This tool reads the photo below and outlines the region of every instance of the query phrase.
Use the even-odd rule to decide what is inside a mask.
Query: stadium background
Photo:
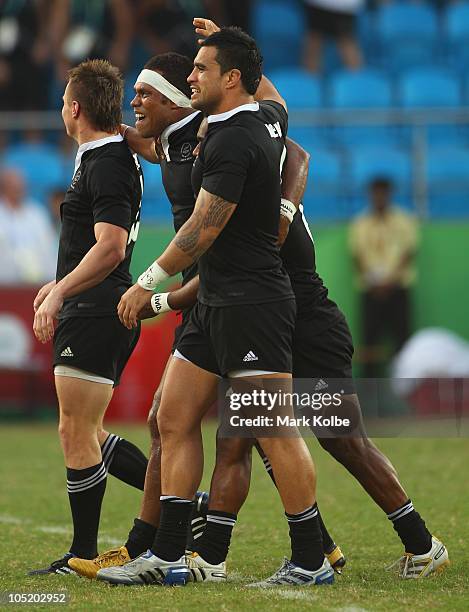
[[[357,39],[363,54],[363,66],[357,70],[344,69],[333,41],[326,42],[321,72],[310,73],[302,65],[302,51],[307,25],[301,1],[294,0],[244,0],[235,12],[231,2],[154,2],[156,16],[171,17],[172,29],[164,40],[166,47],[190,52],[195,40],[191,35],[190,16],[208,8],[213,16],[228,22],[230,14],[256,36],[265,58],[265,71],[286,98],[290,113],[290,135],[312,154],[304,206],[317,246],[318,268],[332,295],[347,315],[356,345],[360,348],[359,302],[347,240],[348,222],[367,207],[367,183],[376,176],[388,176],[395,185],[394,202],[416,214],[421,224],[421,241],[418,253],[418,278],[414,293],[413,330],[439,326],[469,340],[467,308],[469,293],[466,252],[469,223],[469,51],[469,4],[464,2],[430,2],[410,1],[362,3],[357,14]],[[26,178],[28,196],[47,211],[53,195],[66,189],[71,179],[75,147],[64,135],[59,111],[63,87],[55,49],[48,59],[40,65],[41,93],[10,95],[15,84],[3,82],[0,122],[0,168],[17,168]],[[55,405],[48,360],[50,349],[39,346],[30,336],[31,302],[35,286],[0,286],[0,314],[21,317],[25,327],[16,341],[12,331],[3,333],[0,378],[0,417],[39,414],[37,408]],[[145,323],[143,338],[128,369],[111,414],[130,420],[143,417],[167,355],[175,317],[171,315]],[[141,229],[133,261],[133,273],[146,267],[172,237],[170,208],[164,193],[159,169],[144,162],[145,188]],[[129,107],[136,75],[152,51],[137,16],[126,44],[127,56],[122,60],[126,79],[124,107],[127,121],[132,122]],[[105,17],[112,3],[91,0],[73,3],[65,41],[81,26],[94,27],[105,40],[111,36]],[[1,4],[0,46],[3,50],[2,62],[15,61],[15,56],[8,53],[5,23],[21,15],[29,3],[13,0]],[[33,77],[22,63],[24,73],[15,73],[15,80],[23,81]],[[156,355],[150,348],[157,341],[159,348]],[[355,370],[360,375],[359,358]]]
[[[139,6],[162,6],[172,19],[170,28],[148,20],[167,47],[186,51],[194,43],[189,18],[206,13],[203,5],[225,10],[225,23],[246,23],[262,47],[267,71],[289,103],[291,135],[311,153],[311,167],[304,207],[316,242],[319,271],[350,322],[356,346],[360,348],[359,301],[347,239],[351,219],[367,206],[366,182],[376,174],[390,176],[396,184],[395,202],[416,214],[421,224],[421,240],[417,256],[418,278],[414,291],[414,331],[433,326],[445,328],[469,341],[467,247],[469,220],[469,4],[463,1],[372,1],[363,3],[358,13],[358,38],[365,58],[361,71],[345,71],[333,43],[327,43],[322,72],[312,75],[301,68],[301,52],[306,26],[301,0],[163,0],[121,0],[133,9],[133,29],[123,61],[126,78],[126,109],[139,68],[151,54],[143,17],[135,17]],[[401,554],[400,546],[381,512],[341,467],[309,440],[319,475],[319,499],[333,533],[349,558],[348,570],[334,588],[306,593],[284,588],[273,595],[240,588],[249,580],[270,574],[289,547],[282,508],[260,462],[254,460],[252,492],[240,516],[230,554],[230,583],[220,586],[203,585],[148,595],[147,589],[114,589],[51,577],[45,582],[25,577],[25,570],[62,554],[70,536],[70,520],[61,453],[55,426],[56,402],[50,370],[50,349],[35,342],[31,335],[32,300],[40,283],[0,284],[0,523],[5,542],[0,555],[0,591],[68,591],[71,609],[150,609],[262,610],[335,609],[343,611],[430,609],[467,610],[469,559],[465,548],[468,537],[465,475],[469,459],[467,440],[428,435],[422,423],[414,438],[397,437],[380,440],[378,445],[391,457],[426,521],[447,543],[454,565],[440,579],[416,584],[400,584],[382,568]],[[5,68],[14,58],[7,50],[12,30],[4,21],[37,4],[29,0],[0,0],[0,169],[14,167],[26,176],[29,195],[53,218],[50,194],[68,188],[73,167],[74,149],[64,135],[59,111],[63,88],[57,63],[58,47],[54,46],[36,74],[22,55],[8,85]],[[124,376],[111,412],[124,423],[112,423],[112,430],[146,449],[149,437],[143,418],[170,348],[175,314],[145,323],[143,337]],[[143,219],[133,261],[134,274],[147,266],[173,236],[169,205],[163,193],[159,168],[147,166]],[[121,544],[140,502],[140,493],[110,478],[102,510],[100,551]],[[107,0],[75,0],[74,20],[87,19],[105,39]],[[214,455],[214,423],[208,423],[204,430],[207,463],[202,488],[208,487]],[[27,55],[34,47],[35,38],[26,27]],[[57,4],[54,0],[39,0],[40,11]],[[4,254],[0,244],[0,269]]]

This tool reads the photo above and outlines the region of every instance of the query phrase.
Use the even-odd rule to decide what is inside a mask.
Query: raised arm
[[[157,155],[154,138],[145,138],[140,135],[136,128],[123,124],[122,124],[120,128],[121,135],[123,136],[131,150],[151,163],[159,163],[159,156]]]
[[[295,213],[301,203],[306,187],[309,165],[310,155],[302,147],[292,140],[287,137],[287,157],[283,168],[282,177],[282,193],[281,212],[279,228],[279,245],[281,246],[286,238]]]

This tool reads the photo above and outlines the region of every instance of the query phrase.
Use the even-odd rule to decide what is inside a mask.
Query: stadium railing
[[[428,175],[434,165],[428,163],[429,153],[439,149],[469,151],[469,108],[377,108],[355,109],[337,108],[293,109],[290,113],[291,135],[311,153],[313,167],[315,151],[326,151],[339,157],[341,170],[338,184],[331,190],[330,181],[322,192],[320,177],[309,185],[306,197],[306,209],[316,220],[348,219],[366,204],[366,181],[374,175],[388,173],[396,182],[396,193],[398,201],[413,210],[421,218],[428,218],[430,214],[440,217],[452,217],[469,216],[469,166],[467,170],[467,180],[454,180],[453,175],[433,177]],[[63,126],[60,115],[55,112],[0,113],[0,132],[16,133],[39,128],[45,133],[53,131],[63,133]],[[145,220],[169,223],[171,219],[169,206],[163,205],[163,190],[152,188],[154,200],[147,200]],[[380,162],[380,158],[392,159],[388,152],[398,152],[409,160],[410,174]],[[369,151],[369,168],[361,169],[360,180],[353,175],[354,156],[366,156]],[[440,199],[443,188],[450,196],[447,206],[431,207],[432,189],[437,189]],[[160,179],[157,169],[148,183],[158,186]],[[134,117],[129,113],[124,119],[131,123]],[[331,198],[336,200],[336,206],[329,206]],[[308,197],[314,206],[308,207]],[[451,206],[456,197],[457,205]]]

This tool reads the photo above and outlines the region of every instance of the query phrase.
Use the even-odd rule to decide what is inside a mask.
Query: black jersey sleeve
[[[239,204],[249,169],[255,162],[256,154],[256,149],[246,129],[238,126],[222,127],[207,139],[206,145],[203,150],[203,170],[202,186],[206,191],[222,198],[229,202]]]
[[[268,109],[274,112],[276,120],[278,120],[282,129],[282,134],[286,137],[288,129],[288,114],[284,106],[278,102],[273,100],[264,100],[259,103],[261,108]]]
[[[97,160],[90,169],[88,180],[88,187],[95,224],[103,222],[118,226],[130,231],[132,215],[132,203],[135,198],[133,192],[135,185],[132,174],[127,166],[123,164],[116,158],[109,157]]]

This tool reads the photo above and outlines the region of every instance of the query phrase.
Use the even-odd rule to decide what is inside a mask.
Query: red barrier
[[[37,405],[53,406],[57,405],[52,369],[52,343],[42,344],[35,340],[32,330],[34,314],[32,304],[39,288],[31,287],[0,287],[0,314],[9,314],[17,318],[30,336],[30,344],[23,364],[18,367],[0,367],[0,406],[11,402],[22,405],[31,415]],[[140,340],[124,371],[120,385],[116,390],[105,419],[130,421],[145,420],[152,401],[153,395],[158,385],[172,346],[174,329],[178,322],[177,313],[168,313],[156,319],[143,322]]]

